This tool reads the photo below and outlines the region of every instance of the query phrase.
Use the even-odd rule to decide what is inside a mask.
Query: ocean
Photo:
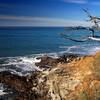
[[[64,33],[71,36],[73,38],[79,38],[84,37],[90,34],[90,32],[82,30],[70,31],[66,29],[65,31],[64,27],[10,27],[12,28],[8,27],[10,28],[0,28],[0,57],[9,57],[22,56],[35,54],[46,53],[55,53],[64,51],[73,52],[79,53],[86,54],[90,52],[95,51],[94,48],[94,47],[99,48],[100,43],[99,42],[89,41],[83,43],[70,41],[71,40],[66,40],[61,37],[60,33]],[[88,48],[90,49],[91,47],[91,51],[88,52]],[[73,48],[71,49],[69,51],[69,48]],[[77,50],[78,47],[78,52]],[[81,50],[82,47],[82,52]]]
[[[60,34],[61,33],[67,34],[68,35],[72,38],[79,39],[81,39],[89,35],[91,33],[85,30],[68,30],[63,27],[9,27],[1,28],[0,28],[0,71],[9,71],[15,74],[17,74],[21,76],[26,75],[32,71],[37,70],[42,70],[35,66],[35,62],[39,62],[40,61],[35,58],[45,55],[47,55],[53,57],[57,57],[66,53],[71,53],[85,55],[93,54],[98,51],[100,50],[100,42],[92,41],[80,42],[76,42],[62,38]],[[99,32],[96,32],[96,34],[99,34]]]
[[[21,27],[19,28],[13,27],[15,28],[6,28],[0,29],[0,57],[6,57],[10,56],[8,57],[15,56],[21,56],[35,54],[44,53],[57,52],[61,50],[59,47],[59,46],[66,45],[64,44],[70,45],[70,43],[66,43],[60,36],[59,33],[63,32],[63,28],[47,28],[49,27],[44,28],[38,27],[40,28],[25,27],[27,28],[23,27],[25,28]]]
[[[82,39],[91,34],[89,32],[85,30],[69,30],[63,27],[7,27],[2,27],[4,28],[0,28],[0,72],[5,71],[11,72],[12,74],[16,74],[20,76],[25,76],[29,74],[34,71],[39,70],[37,71],[42,71],[42,69],[41,69],[35,65],[36,62],[40,62],[42,60],[40,59],[35,59],[38,57],[46,55],[56,58],[64,54],[69,53],[79,54],[84,55],[88,55],[93,54],[98,51],[100,51],[100,42],[93,41],[79,42],[75,42],[61,37],[60,33],[62,33],[66,34],[72,38],[77,39]],[[4,91],[5,89],[2,83],[0,83],[0,97],[2,97],[1,95],[7,94]],[[99,35],[99,32],[97,32],[95,33]]]

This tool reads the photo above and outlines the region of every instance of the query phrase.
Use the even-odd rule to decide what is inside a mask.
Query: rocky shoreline
[[[36,59],[41,59],[41,62],[35,64],[40,68],[44,70],[42,71],[37,71],[33,72],[29,75],[25,76],[20,76],[13,74],[9,72],[3,71],[5,72],[0,72],[0,83],[6,84],[7,85],[15,90],[17,94],[13,99],[9,98],[1,97],[2,100],[100,100],[100,53],[95,54],[97,55],[91,56],[85,56],[81,57],[80,55],[71,54],[67,54],[62,56],[58,58],[54,58],[46,56],[38,58]]]

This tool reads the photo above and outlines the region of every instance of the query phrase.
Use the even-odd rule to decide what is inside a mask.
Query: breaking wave
[[[25,76],[31,72],[36,70],[41,71],[41,69],[35,66],[35,62],[36,63],[41,61],[41,59],[36,59],[36,57],[3,57],[5,58],[0,58],[0,71],[8,71],[12,73],[17,74],[21,76]]]
[[[50,57],[57,58],[62,55],[65,54],[70,53],[84,55],[90,55],[94,54],[98,51],[100,51],[100,46],[98,45],[87,45],[89,46],[85,45],[80,45],[82,46],[78,45],[80,46],[62,46],[62,48],[65,48],[65,51],[57,52],[58,53],[54,52],[56,53],[51,53],[35,54],[25,56],[11,57],[1,57],[0,60],[0,71],[7,71],[12,73],[15,74],[22,76],[25,76],[29,74],[34,71],[41,71],[44,70],[35,65],[35,63],[37,63],[41,61],[41,59],[36,59],[39,57],[46,55]]]
[[[63,46],[60,48],[65,48],[66,50],[67,51],[62,51],[62,53],[70,53],[84,55],[93,55],[97,52],[100,51],[100,45],[96,44],[92,45],[94,44],[86,44],[88,45],[84,45],[70,46]]]

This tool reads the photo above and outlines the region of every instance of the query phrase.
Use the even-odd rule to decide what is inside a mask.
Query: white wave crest
[[[96,53],[98,51],[100,51],[100,46],[98,45],[91,45],[93,44],[89,45],[87,47],[87,45],[71,46],[67,46],[65,49],[65,51],[58,52],[56,53],[57,52],[53,53],[48,53],[38,54],[34,54],[22,57],[12,57],[0,58],[0,71],[10,71],[10,72],[21,76],[25,76],[29,74],[31,73],[29,72],[36,71],[43,71],[43,69],[41,69],[34,64],[37,63],[38,63],[42,60],[40,59],[36,59],[39,57],[44,56],[46,55],[50,57],[57,58],[62,55],[68,53],[78,54],[83,55],[92,55]]]
[[[36,56],[35,58],[25,57],[10,57],[8,58],[7,58],[3,64],[0,64],[0,71],[10,71],[10,72],[20,75],[21,76],[25,75],[24,76],[33,71],[37,71],[35,70],[39,71],[42,71],[42,69],[41,69],[34,64],[37,63],[38,63],[42,60],[40,59],[36,59]]]
[[[94,55],[95,53],[100,51],[100,46],[98,45],[94,45],[90,44],[92,45],[85,45],[71,46],[67,46],[65,47],[64,45],[64,47],[66,50],[61,53],[70,53],[84,55]]]

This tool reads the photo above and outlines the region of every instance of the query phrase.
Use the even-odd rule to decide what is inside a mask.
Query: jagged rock
[[[65,54],[58,58],[58,61],[61,62],[68,63],[74,60],[75,59],[76,59],[81,55],[74,54],[68,53],[70,54]]]
[[[87,56],[81,57],[77,60],[73,60],[79,57],[74,56],[76,57],[71,56],[69,58],[71,57],[71,60],[68,61],[68,63],[60,63],[61,61],[65,61],[59,58],[54,60],[53,58],[47,57],[43,57],[41,62],[37,66],[44,65],[42,66],[47,65],[54,66],[50,69],[52,70],[46,70],[42,72],[34,72],[31,74],[25,77],[23,76],[19,76],[6,72],[1,72],[0,75],[0,82],[7,84],[14,87],[19,93],[20,94],[19,97],[15,98],[18,100],[99,100],[100,98],[100,58],[100,53],[95,54],[97,55],[91,56]],[[66,61],[66,57],[61,57],[64,58]]]
[[[68,63],[72,61],[78,57],[78,55],[74,54],[65,54],[63,55],[58,58],[54,58],[46,56],[40,57],[36,59],[41,59],[41,62],[35,64],[35,65],[41,67],[39,68],[43,68],[47,69],[53,66],[56,66],[59,62],[62,63],[60,62],[67,63]]]
[[[41,59],[41,62],[35,64],[35,65],[40,67],[43,68],[44,67],[57,65],[58,61],[59,60],[46,56],[42,57],[40,57],[36,59]]]

